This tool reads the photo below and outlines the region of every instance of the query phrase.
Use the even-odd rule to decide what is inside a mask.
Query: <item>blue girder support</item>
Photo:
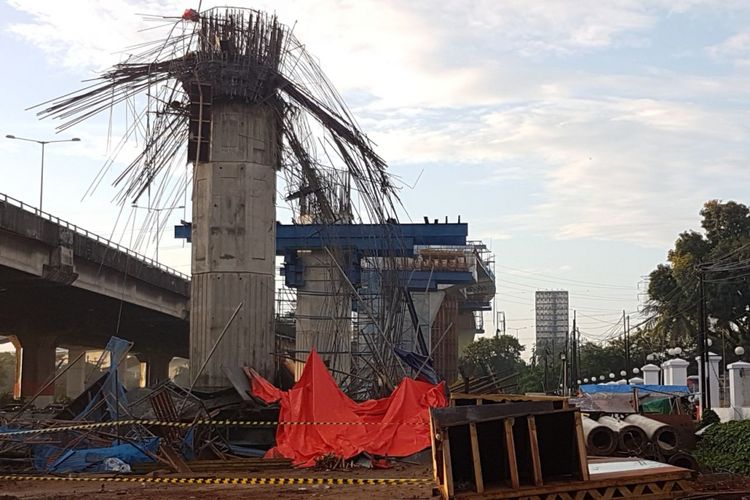
[[[414,255],[414,245],[465,246],[468,233],[468,223],[443,223],[441,224],[376,224],[294,225],[276,224],[276,255],[287,255],[289,251],[320,249],[326,246],[349,249],[373,256]]]
[[[392,256],[415,257],[414,246],[466,246],[468,231],[468,223],[371,224],[299,225],[276,224],[276,254],[284,257],[284,264],[281,271],[287,286],[293,288],[304,287],[304,268],[297,256],[298,250],[313,250],[331,247],[347,250],[347,262],[342,265],[350,281],[356,286],[361,282],[361,260],[364,255],[376,257]],[[404,270],[399,272],[399,284],[413,291],[436,290],[438,285],[471,284],[474,280],[472,273],[460,271],[420,271]],[[175,227],[175,237],[190,239],[191,224],[182,220],[183,225]]]
[[[304,267],[299,261],[296,253],[300,250],[313,250],[331,247],[347,250],[348,261],[343,268],[349,279],[355,286],[361,282],[361,260],[364,255],[374,257],[393,256],[414,257],[414,246],[465,246],[468,233],[468,223],[443,223],[441,224],[384,224],[292,225],[276,224],[276,255],[284,255],[284,265],[281,270],[287,287],[296,288],[304,286]],[[400,280],[411,289],[434,289],[438,281],[423,277],[409,280],[408,276]],[[453,284],[456,279],[460,283],[465,283],[466,276],[457,277],[459,273],[449,273],[441,283]],[[419,276],[423,275],[407,272]]]

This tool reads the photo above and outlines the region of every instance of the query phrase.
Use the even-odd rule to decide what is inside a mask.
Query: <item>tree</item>
[[[464,373],[473,377],[479,377],[492,374],[497,375],[507,375],[519,371],[524,365],[521,355],[525,348],[515,337],[506,335],[490,338],[482,338],[468,345],[464,350],[463,355],[459,362]]]
[[[709,334],[716,340],[723,337],[734,344],[748,345],[750,341],[750,284],[748,278],[750,266],[750,211],[747,206],[733,201],[723,202],[713,200],[706,203],[701,211],[703,232],[687,231],[680,234],[673,248],[668,253],[668,263],[659,265],[650,275],[648,292],[649,300],[646,310],[652,317],[646,328],[664,347],[679,345],[684,348],[695,343],[700,322],[698,314],[699,302],[699,272],[703,270],[705,278],[706,309],[711,327]]]

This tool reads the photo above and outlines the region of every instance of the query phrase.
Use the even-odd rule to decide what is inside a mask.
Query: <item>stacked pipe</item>
[[[586,441],[587,452],[592,455],[603,456],[607,456],[614,452],[617,446],[617,437],[614,431],[610,428],[601,424],[594,420],[584,416],[582,420],[584,437]]]
[[[693,456],[688,453],[681,451],[679,451],[668,457],[667,462],[671,465],[688,469],[694,470],[698,470],[698,462]]]
[[[640,415],[634,414],[626,417],[625,422],[633,425],[642,429],[663,455],[667,456],[675,454],[678,450],[679,446],[678,434],[675,428],[667,424]]]
[[[649,441],[645,431],[638,426],[621,421],[613,417],[607,416],[603,416],[598,419],[598,423],[612,430],[617,436],[617,449],[628,454],[637,454],[642,453]]]

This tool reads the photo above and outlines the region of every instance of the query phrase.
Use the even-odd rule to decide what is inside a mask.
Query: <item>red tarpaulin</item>
[[[309,356],[300,379],[290,391],[281,391],[256,373],[251,376],[251,394],[269,403],[280,401],[280,422],[326,422],[347,423],[343,425],[278,425],[276,438],[277,446],[267,453],[267,457],[283,457],[291,459],[295,465],[307,467],[315,464],[315,459],[329,453],[348,459],[364,451],[373,455],[401,457],[410,455],[430,446],[429,423],[429,407],[445,407],[444,382],[437,386],[405,377],[388,398],[356,403],[341,391],[317,353],[313,351]]]

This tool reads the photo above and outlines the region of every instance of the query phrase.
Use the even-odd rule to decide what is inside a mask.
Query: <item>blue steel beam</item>
[[[442,223],[440,224],[380,224],[294,225],[276,224],[276,255],[286,255],[291,251],[319,249],[327,246],[347,249],[373,256],[395,255],[414,256],[414,247],[419,245],[458,246],[466,245],[468,230],[468,223]]]
[[[460,246],[466,245],[468,230],[468,223],[416,224],[389,224],[289,225],[277,223],[276,230],[276,255],[285,255],[291,251],[320,249],[326,246],[350,249],[375,256],[392,255],[414,256],[413,249],[415,245]],[[175,226],[175,238],[185,239],[190,243],[192,228],[190,222],[182,221],[181,225]]]

